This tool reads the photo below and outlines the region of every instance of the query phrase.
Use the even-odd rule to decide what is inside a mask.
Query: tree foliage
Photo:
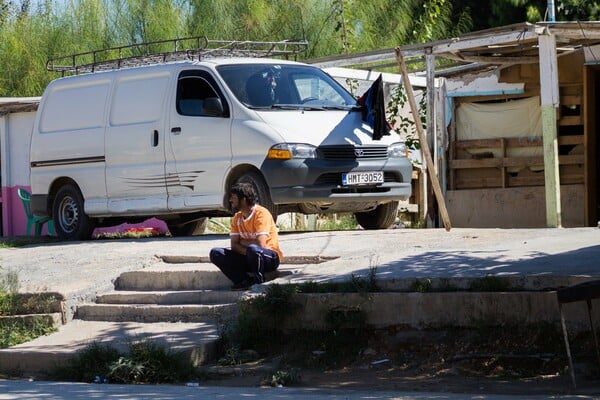
[[[290,39],[303,39],[308,41],[309,47],[303,58],[310,58],[385,48],[452,37],[468,31],[519,22],[544,19],[546,0],[497,0],[493,2],[482,2],[478,0],[247,0],[63,0],[0,0],[0,96],[39,96],[49,81],[58,76],[45,70],[45,65],[48,58],[130,44],[191,36],[205,36],[212,39],[275,41]],[[558,20],[583,20],[599,19],[600,11],[597,2],[586,0],[556,0]],[[150,49],[161,52],[167,49]]]
[[[492,2],[486,2],[478,0],[454,0],[455,9],[469,13],[473,22],[473,29],[477,30],[506,25],[523,21],[532,22],[544,21],[548,19],[547,14],[547,0],[496,0]],[[589,0],[555,0],[555,15],[557,21],[577,21],[600,20],[600,5],[597,1]]]

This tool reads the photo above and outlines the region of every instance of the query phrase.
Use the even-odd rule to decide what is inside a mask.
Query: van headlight
[[[313,145],[301,143],[281,143],[275,145],[270,148],[268,152],[267,159],[285,160],[290,159],[300,159],[317,158],[317,148]]]
[[[407,148],[403,142],[397,142],[399,143],[394,143],[389,146],[388,149],[388,157],[391,158],[395,158],[406,157],[408,156],[407,152]]]

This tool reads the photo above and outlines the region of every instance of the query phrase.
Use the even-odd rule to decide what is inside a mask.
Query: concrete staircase
[[[94,303],[78,305],[71,321],[60,327],[59,332],[7,349],[0,350],[0,371],[11,375],[42,376],[56,364],[61,363],[92,342],[109,345],[125,352],[132,340],[149,340],[187,354],[194,365],[202,365],[215,358],[217,344],[222,327],[238,314],[238,302],[245,292],[233,292],[229,290],[231,283],[220,271],[199,259],[185,259],[174,262],[163,262],[146,269],[122,273],[114,282],[114,291],[97,295]],[[516,276],[507,278],[509,285],[505,291],[489,292],[468,291],[475,278],[434,278],[425,280],[433,291],[422,293],[414,291],[415,278],[381,279],[377,282],[382,291],[365,296],[361,293],[338,293],[296,294],[295,298],[305,311],[290,321],[288,328],[316,329],[322,327],[329,311],[361,308],[367,315],[367,323],[375,327],[401,326],[412,329],[458,326],[468,327],[483,321],[530,323],[544,322],[559,323],[555,288],[568,286],[590,279],[578,276]],[[314,275],[299,274],[292,263],[279,269],[276,275],[266,275],[267,280],[277,278],[280,283],[314,280]],[[587,327],[588,321],[584,307],[571,307],[566,308],[569,328]],[[348,280],[350,276],[329,274],[330,280]],[[594,309],[594,318],[600,318],[600,309]],[[296,263],[308,262],[305,256]],[[449,286],[456,290],[448,291]]]
[[[16,375],[43,375],[54,366],[65,361],[79,350],[93,342],[110,345],[122,351],[126,351],[130,342],[138,340],[151,340],[188,355],[194,365],[201,365],[214,358],[222,324],[235,317],[238,311],[238,301],[244,292],[229,291],[230,282],[219,270],[198,270],[198,264],[183,264],[175,266],[164,264],[159,269],[125,272],[116,279],[114,291],[98,295],[95,303],[79,305],[73,316],[73,320],[60,327],[58,332],[8,349],[0,350],[0,371]]]
[[[143,271],[124,272],[115,283],[115,291],[97,296],[95,304],[83,304],[78,307],[74,318],[86,321],[137,322],[144,323],[167,322],[173,323],[190,322],[215,322],[235,316],[237,312],[237,302],[243,293],[227,290],[231,284],[219,271],[188,270],[166,271]]]

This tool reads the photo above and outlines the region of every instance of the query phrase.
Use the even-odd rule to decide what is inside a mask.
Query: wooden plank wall
[[[451,146],[453,150],[453,155],[449,161],[449,190],[492,188],[503,188],[527,186],[544,186],[543,168],[544,164],[543,156],[507,157],[509,149],[525,147],[542,147],[542,137],[533,137],[531,138],[506,138],[454,141]],[[571,135],[567,136],[559,136],[559,159],[561,184],[584,184],[584,172],[583,165],[585,160],[582,148],[584,141],[584,135]],[[481,148],[500,149],[501,157],[493,157],[492,152],[479,154],[471,154],[468,150]]]
[[[473,227],[546,227],[545,218],[543,156],[533,156],[509,157],[510,149],[542,147],[542,137],[512,138],[500,138],[461,141],[451,140],[448,152],[448,185],[447,198],[450,216],[454,226]],[[584,198],[587,190],[584,179],[586,169],[583,91],[583,53],[576,53],[559,59],[560,108],[557,112],[561,192],[566,198],[561,201],[564,226],[586,226]],[[539,67],[535,64],[525,64],[504,69],[499,80],[510,83],[525,82],[525,97],[539,95]],[[490,97],[464,98],[459,101],[501,101],[507,99]],[[472,154],[468,151],[482,148],[498,150],[481,154]],[[497,199],[502,199],[500,207]],[[493,153],[501,155],[495,158]]]

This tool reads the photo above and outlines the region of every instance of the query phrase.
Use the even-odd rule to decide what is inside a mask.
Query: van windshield
[[[281,64],[233,64],[217,66],[217,70],[229,88],[241,103],[250,108],[257,109],[295,109],[300,108],[310,110],[347,109],[356,109],[356,99],[340,84],[321,70],[312,66]]]

